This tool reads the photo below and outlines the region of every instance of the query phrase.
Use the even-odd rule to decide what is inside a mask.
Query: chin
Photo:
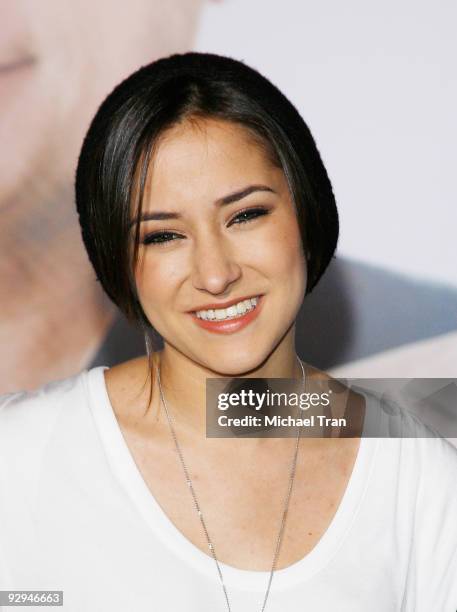
[[[253,350],[238,350],[231,352],[227,351],[225,352],[221,351],[218,355],[206,355],[205,366],[214,372],[222,376],[241,377],[245,376],[263,364],[270,353],[267,349],[263,350],[258,346]]]

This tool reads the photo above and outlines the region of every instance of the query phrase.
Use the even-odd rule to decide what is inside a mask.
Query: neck
[[[36,194],[29,195],[33,202],[23,200],[4,205],[0,233],[0,298],[2,305],[2,315],[0,323],[0,361],[3,365],[0,380],[0,393],[35,387],[53,379],[62,378],[76,372],[86,365],[97,349],[113,317],[113,308],[103,296],[83,247],[70,189],[59,188],[53,199],[35,198]]]
[[[206,436],[206,382],[208,378],[222,378],[222,375],[211,370],[191,360],[165,342],[164,350],[156,354],[155,366],[160,367],[161,381],[163,390],[167,404],[182,428],[199,436]],[[296,355],[294,343],[294,336],[295,330],[293,326],[281,343],[270,355],[267,359],[256,368],[245,374],[247,378],[289,378],[302,379],[302,370]],[[161,397],[157,396],[158,402]]]

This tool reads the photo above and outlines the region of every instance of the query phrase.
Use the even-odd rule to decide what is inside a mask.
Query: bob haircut
[[[336,248],[339,228],[336,204],[330,181],[310,131],[294,106],[272,83],[259,73],[241,62],[226,57],[205,53],[184,53],[164,58],[141,68],[117,86],[101,105],[92,122],[83,143],[76,172],[76,203],[84,243],[98,279],[108,295],[129,320],[140,322],[145,332],[152,329],[138,299],[134,278],[139,248],[139,220],[142,213],[143,195],[149,162],[155,146],[166,130],[187,119],[212,118],[235,123],[245,127],[264,149],[273,163],[283,169],[295,207],[307,264],[308,280],[306,294],[313,289],[327,267]]]

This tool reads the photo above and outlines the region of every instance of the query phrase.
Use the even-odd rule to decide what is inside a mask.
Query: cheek
[[[139,298],[145,312],[152,311],[157,311],[161,306],[165,307],[171,298],[177,285],[179,285],[179,265],[171,257],[155,257],[147,249],[143,260],[138,266],[135,273],[135,279]]]
[[[257,250],[258,255],[274,276],[279,278],[282,284],[289,285],[303,285],[306,281],[306,262],[304,256],[301,237],[295,215],[293,214],[278,218],[276,222],[270,226],[261,246]]]

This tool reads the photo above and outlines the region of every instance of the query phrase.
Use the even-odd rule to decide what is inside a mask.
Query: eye
[[[184,237],[174,232],[164,231],[161,232],[157,232],[146,235],[142,240],[142,244],[147,245],[151,244],[154,245],[163,245],[171,242]]]
[[[230,221],[228,225],[245,223],[253,220],[261,216],[267,215],[270,211],[268,209],[261,207],[257,207],[255,208],[249,208],[244,210],[240,212]]]

